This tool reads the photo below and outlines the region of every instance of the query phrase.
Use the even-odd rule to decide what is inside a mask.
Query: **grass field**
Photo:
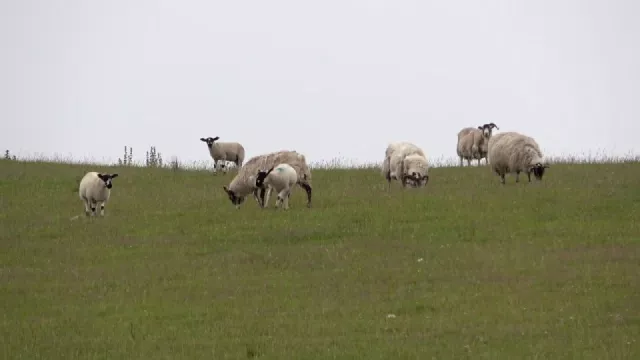
[[[388,195],[385,181],[377,169],[313,171],[314,208],[306,209],[304,190],[295,188],[288,211],[261,210],[251,197],[236,211],[221,190],[234,175],[214,176],[209,172],[127,167],[116,168],[0,160],[0,295],[2,359],[597,359],[640,359],[640,163],[552,165],[541,182],[515,184],[512,176],[503,187],[487,167],[433,168],[427,189],[402,191],[396,182]],[[88,170],[119,172],[104,218],[71,218],[84,212],[76,190],[80,177]]]

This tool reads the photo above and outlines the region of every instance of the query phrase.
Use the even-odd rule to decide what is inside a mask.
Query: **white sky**
[[[389,1],[375,0],[271,1],[121,0],[0,0],[0,147],[20,155],[41,154],[116,160],[126,145],[134,147],[134,158],[141,159],[152,144],[168,159],[174,155],[186,161],[211,159],[200,137],[219,136],[221,141],[239,141],[246,147],[247,157],[283,149],[298,150],[312,162],[340,157],[364,162],[381,161],[387,144],[392,141],[412,141],[422,147],[430,158],[455,158],[456,134],[461,128],[494,121],[502,131],[519,131],[536,138],[546,155],[605,151],[614,155],[637,152],[640,123],[640,0],[509,0]]]

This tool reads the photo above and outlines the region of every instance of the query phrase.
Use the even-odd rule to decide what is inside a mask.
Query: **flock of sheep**
[[[215,172],[227,172],[225,166],[227,161],[235,163],[239,171],[229,184],[222,187],[232,204],[238,208],[251,193],[261,208],[266,208],[272,189],[277,192],[276,207],[289,208],[289,199],[293,188],[297,185],[304,189],[307,195],[307,207],[311,207],[312,191],[310,170],[304,155],[294,151],[283,150],[256,156],[244,163],[245,149],[239,142],[218,142],[219,137],[199,139],[206,143],[214,163]],[[457,152],[462,167],[465,159],[469,167],[475,158],[480,166],[481,159],[485,158],[485,163],[490,165],[491,170],[501,177],[501,183],[505,185],[505,174],[515,173],[517,183],[521,172],[526,173],[530,183],[532,172],[537,180],[541,180],[548,165],[536,141],[531,137],[515,132],[506,132],[493,135],[492,129],[499,129],[493,122],[476,128],[470,127],[464,128],[458,133]],[[426,186],[429,180],[429,167],[426,155],[420,147],[408,142],[398,142],[387,145],[381,171],[391,188],[391,180],[400,181],[403,188],[407,187],[418,188]],[[112,180],[119,174],[89,172],[81,179],[79,187],[79,195],[85,206],[85,214],[95,216],[97,205],[100,204],[102,217],[112,186]]]

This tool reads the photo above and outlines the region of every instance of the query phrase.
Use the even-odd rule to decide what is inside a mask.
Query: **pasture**
[[[378,169],[313,169],[313,208],[306,209],[304,191],[296,186],[287,211],[268,209],[261,210],[251,197],[236,211],[222,189],[236,173],[215,176],[206,171],[175,171],[159,168],[93,166],[1,160],[0,165],[0,295],[2,359],[561,359],[640,359],[640,163],[596,164],[552,164],[542,182],[516,182],[508,175],[505,187],[487,167],[433,168],[427,189],[402,191],[395,181],[390,194]],[[79,178],[88,170],[118,172],[104,218],[85,218],[77,190]]]

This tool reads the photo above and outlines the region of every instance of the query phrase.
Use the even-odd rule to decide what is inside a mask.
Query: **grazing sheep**
[[[256,185],[256,173],[260,170],[265,169],[269,169],[279,164],[285,163],[290,165],[296,170],[297,176],[297,184],[306,191],[308,200],[307,207],[311,207],[312,192],[311,181],[311,172],[307,164],[305,156],[295,151],[282,150],[280,151],[256,156],[248,160],[238,173],[232,180],[228,186],[222,186],[231,201],[237,208],[244,202],[245,198],[248,194],[253,193],[255,199],[260,207],[266,207],[265,196],[265,189],[259,189]]]
[[[79,197],[85,202],[85,214],[88,216],[96,216],[96,211],[97,203],[101,202],[101,216],[104,216],[104,211],[105,205],[109,198],[112,185],[112,179],[116,178],[119,174],[104,174],[96,172],[88,172],[81,180],[79,186]]]
[[[538,180],[542,180],[545,170],[549,167],[536,141],[532,138],[516,132],[505,132],[494,136],[489,140],[488,161],[492,170],[501,177],[501,183],[505,185],[505,175],[508,173],[516,173],[516,182],[519,182],[519,172],[526,172],[528,177],[529,182],[531,182],[531,172]]]
[[[220,138],[218,137],[213,138],[209,137],[207,138],[201,138],[200,140],[206,143],[208,147],[211,156],[214,161],[214,169],[216,174],[219,170],[218,164],[221,167],[226,175],[227,169],[225,166],[227,161],[235,163],[239,169],[242,165],[245,155],[245,149],[239,142],[215,142]]]
[[[382,168],[382,172],[388,182],[388,190],[390,190],[391,179],[400,180],[403,188],[408,184],[414,188],[426,186],[429,180],[428,169],[428,163],[424,152],[417,146],[408,142],[397,142],[389,144],[386,150]]]
[[[282,163],[266,171],[258,171],[256,178],[256,187],[263,189],[267,188],[266,196],[264,201],[265,205],[268,202],[272,188],[278,193],[275,206],[282,205],[283,204],[285,211],[289,208],[288,203],[291,193],[298,179],[296,171],[293,167],[286,163]]]
[[[485,124],[476,128],[470,128],[470,127],[462,129],[458,134],[457,151],[460,161],[460,166],[463,166],[463,159],[466,159],[469,167],[471,164],[471,160],[477,159],[479,166],[482,158],[485,158],[485,163],[487,163],[488,141],[491,137],[493,128],[499,129],[493,122],[488,124]]]

